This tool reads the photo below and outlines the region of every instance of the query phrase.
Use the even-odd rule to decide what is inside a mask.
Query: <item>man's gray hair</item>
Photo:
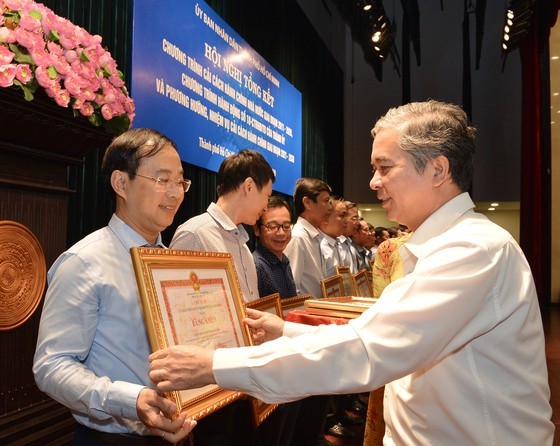
[[[475,139],[476,129],[471,125],[465,112],[457,105],[430,100],[425,102],[416,102],[390,109],[387,114],[379,119],[371,132],[374,139],[380,131],[387,129],[397,130],[400,134],[398,141],[399,147],[410,155],[418,173],[422,173],[428,162],[441,155],[448,159],[452,178],[462,191],[468,191],[472,181],[474,169]]]

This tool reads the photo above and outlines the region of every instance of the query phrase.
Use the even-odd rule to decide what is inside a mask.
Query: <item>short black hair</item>
[[[297,216],[304,212],[305,208],[303,204],[303,198],[307,197],[316,202],[319,194],[324,191],[328,192],[330,196],[332,191],[329,185],[325,182],[321,180],[313,178],[301,178],[297,180],[294,191],[294,204]]]
[[[249,177],[253,179],[259,191],[270,181],[274,182],[275,176],[273,169],[260,153],[254,150],[245,149],[240,151],[236,154],[231,155],[224,159],[219,168],[217,175],[217,195],[221,196],[235,190]]]
[[[294,220],[293,219],[293,216],[291,208],[287,201],[282,198],[281,197],[276,195],[273,195],[269,197],[267,204],[267,209],[273,209],[277,208],[284,207],[288,210],[290,217],[290,221]],[[257,224],[262,227],[262,217],[264,214],[259,217]]]
[[[155,130],[142,128],[128,130],[114,139],[106,150],[102,163],[101,172],[104,184],[108,191],[114,193],[113,189],[111,185],[111,175],[116,170],[127,172],[131,180],[135,176],[142,159],[154,156],[166,147],[171,147],[177,151],[177,147],[175,143],[164,135]]]

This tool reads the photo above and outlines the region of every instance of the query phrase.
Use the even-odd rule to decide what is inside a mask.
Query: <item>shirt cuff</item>
[[[241,391],[251,388],[251,385],[247,366],[250,347],[242,347],[240,348],[222,348],[215,351],[213,358],[213,371],[214,377],[218,386],[225,389]]]
[[[120,381],[116,381],[111,384],[112,389],[110,390],[111,399],[108,403],[108,407],[107,408],[109,413],[133,420],[139,420],[137,409],[137,401],[140,391],[147,387],[141,385]]]

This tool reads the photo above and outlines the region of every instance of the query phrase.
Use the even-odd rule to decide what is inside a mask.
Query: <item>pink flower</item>
[[[46,52],[44,47],[40,46],[35,47],[29,50],[31,56],[36,66],[46,66],[50,65],[50,57],[49,53]]]
[[[38,82],[42,87],[46,89],[54,87],[52,86],[57,83],[55,79],[52,79],[48,73],[46,68],[44,66],[40,66],[36,68],[35,72],[35,76]]]
[[[33,75],[30,66],[27,64],[19,64],[16,68],[16,78],[23,84],[27,84],[33,77]]]
[[[0,65],[0,87],[9,87],[13,85],[13,81],[15,77],[16,72],[16,68],[15,64],[9,64],[5,65]]]
[[[70,96],[69,94],[66,90],[62,89],[54,96],[54,99],[59,106],[64,107],[68,107],[68,105],[70,101]]]
[[[74,50],[68,50],[65,54],[65,55],[67,62],[71,64],[78,59],[78,56]]]
[[[13,31],[6,27],[0,27],[0,43],[14,43],[15,41],[15,36],[13,33]]]
[[[116,116],[127,116],[131,121],[134,117],[134,104],[127,91],[122,76],[115,61],[107,50],[102,47],[102,38],[98,35],[91,35],[84,29],[75,25],[67,19],[58,16],[45,6],[32,0],[0,0],[0,87],[11,87],[16,79],[19,86],[27,84],[35,77],[38,83],[59,106],[66,107],[70,104],[84,116],[96,115],[104,120],[110,120]],[[32,62],[24,63],[14,63],[14,59],[19,59],[19,55],[29,52]],[[34,88],[25,88],[26,98],[33,97]],[[9,15],[14,12],[20,17],[7,21],[5,14]],[[14,44],[17,48],[12,51],[6,43]]]
[[[21,16],[19,23],[19,26],[28,31],[34,31],[40,27],[41,26],[41,22],[27,14]]]
[[[85,116],[90,116],[94,113],[94,109],[91,103],[87,102],[83,104],[83,106],[79,108],[80,113]]]
[[[101,109],[102,115],[105,120],[110,120],[113,116],[112,110],[109,105],[106,104],[101,107]]]
[[[22,8],[24,2],[22,1],[24,0],[5,0],[3,1],[5,5],[5,6],[12,10],[18,10]]]
[[[3,65],[9,64],[13,61],[14,53],[4,46],[0,46],[0,66]]]
[[[70,66],[66,60],[62,55],[58,56],[55,54],[50,53],[52,54],[51,55],[50,59],[52,64],[57,71],[60,75],[65,76],[70,72]]]
[[[14,34],[17,42],[22,46],[29,49],[34,48],[37,44],[42,45],[43,43],[42,36],[35,35],[35,34],[22,28],[18,28],[14,30]]]

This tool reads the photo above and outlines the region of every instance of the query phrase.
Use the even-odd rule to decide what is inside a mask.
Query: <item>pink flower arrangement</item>
[[[72,107],[75,116],[83,115],[93,124],[97,126],[103,125],[109,133],[120,134],[129,128],[134,117],[134,102],[129,96],[123,80],[123,75],[117,68],[117,64],[108,51],[101,46],[101,36],[91,34],[62,17],[55,15],[48,7],[30,0],[0,0],[0,87],[16,87],[22,90],[26,100],[31,101],[39,85],[60,107]]]

